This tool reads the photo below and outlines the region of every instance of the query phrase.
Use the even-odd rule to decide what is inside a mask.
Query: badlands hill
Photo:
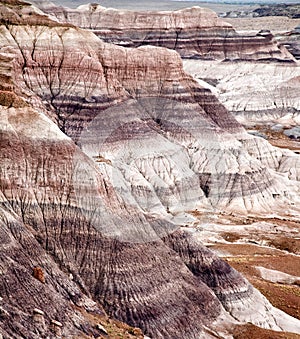
[[[190,211],[217,214],[219,210],[244,214],[269,215],[298,215],[297,205],[299,197],[299,156],[293,152],[272,147],[267,141],[249,135],[209,90],[202,87],[190,76],[183,71],[181,58],[175,51],[149,46],[126,48],[105,43],[92,33],[69,24],[58,23],[34,7],[18,1],[6,1],[0,5],[0,86],[1,150],[0,195],[1,199],[0,288],[0,327],[3,338],[96,338],[108,331],[109,336],[143,337],[141,330],[150,338],[230,338],[238,325],[243,326],[248,322],[271,331],[300,332],[300,321],[275,308],[239,273],[202,244],[198,233],[189,228],[195,221]]]
[[[82,28],[91,30],[100,38],[107,42],[127,47],[135,47],[147,45],[159,46],[176,50],[183,58],[234,60],[262,60],[293,61],[293,57],[289,54],[283,46],[279,48],[271,33],[263,32],[245,35],[237,34],[230,24],[220,19],[215,12],[206,8],[195,7],[171,11],[134,11],[105,8],[96,4],[81,5],[76,9],[58,6],[43,1],[35,3],[46,13],[53,15],[60,22],[67,22]]]

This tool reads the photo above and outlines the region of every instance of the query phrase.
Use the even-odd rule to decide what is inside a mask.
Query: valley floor
[[[264,29],[271,30],[273,33],[290,31],[300,24],[300,19],[293,19],[286,17],[274,17],[267,17],[245,18],[223,18],[223,20],[231,24],[238,31],[258,31]]]
[[[263,294],[270,300],[273,305],[294,317],[300,319],[300,247],[300,239],[299,235],[300,227],[299,221],[292,221],[275,218],[256,218],[252,217],[246,218],[231,214],[232,215],[219,215],[215,222],[199,226],[199,237],[206,245],[229,263],[233,267],[240,272]]]

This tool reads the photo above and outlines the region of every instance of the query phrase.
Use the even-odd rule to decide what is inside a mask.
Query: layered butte
[[[261,139],[250,136],[209,90],[202,87],[183,71],[180,57],[175,51],[149,46],[132,49],[105,43],[91,32],[52,21],[32,6],[10,2],[1,5],[0,48],[1,171],[0,176],[1,225],[0,266],[0,326],[3,337],[14,338],[68,337],[97,338],[103,331],[95,319],[105,314],[140,328],[151,338],[231,338],[234,326],[247,322],[276,331],[300,332],[300,322],[276,309],[236,271],[203,245],[193,231],[179,226],[192,225],[195,221],[189,211],[201,211],[206,218],[220,210],[264,215],[284,213],[298,215],[299,173],[291,170],[290,162],[298,166],[299,156],[292,152],[278,150]]]
[[[58,7],[50,3],[36,2],[44,12],[52,15],[61,22],[67,22],[86,29],[92,30],[97,36],[105,41],[128,47],[136,47],[146,45],[160,46],[176,50],[183,58],[230,60],[261,60],[294,61],[292,56],[283,46],[279,48],[271,33],[262,32],[246,35],[237,34],[230,24],[220,19],[215,12],[205,8],[195,7],[174,11],[164,11],[160,12],[148,11],[142,12],[105,8],[96,4],[81,5],[76,10],[64,7]]]

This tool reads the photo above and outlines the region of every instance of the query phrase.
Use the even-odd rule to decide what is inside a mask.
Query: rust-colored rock
[[[37,266],[38,267],[34,267],[33,272],[33,276],[42,283],[44,284],[45,282],[45,277],[44,272],[42,268]]]

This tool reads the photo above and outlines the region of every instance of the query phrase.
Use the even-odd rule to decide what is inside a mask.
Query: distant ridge
[[[209,3],[213,3],[220,4],[218,3],[225,4],[231,4],[248,5],[267,4],[296,4],[300,3],[298,0],[292,0],[286,1],[283,3],[282,1],[274,0],[262,0],[250,1],[230,0],[219,0],[221,1],[213,0],[169,0],[171,1],[180,2],[185,1],[190,2]]]

